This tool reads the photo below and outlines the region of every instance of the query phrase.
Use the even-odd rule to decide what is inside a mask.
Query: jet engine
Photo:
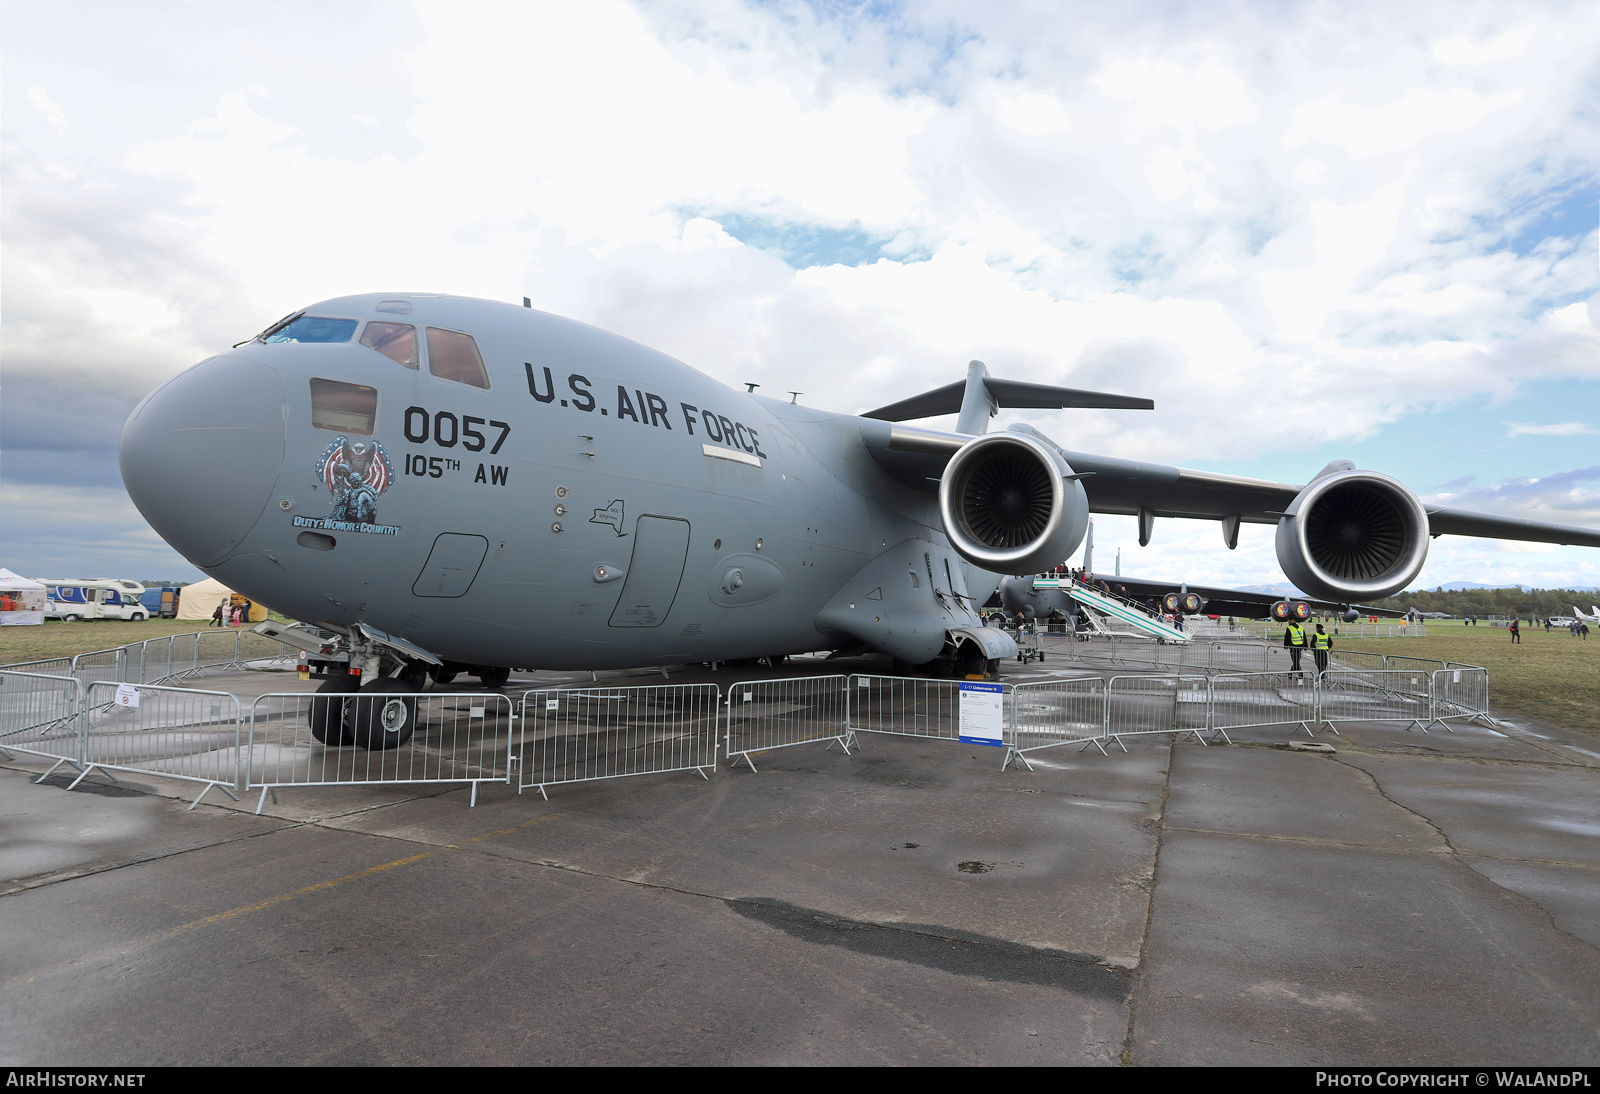
[[[1169,593],[1163,598],[1162,604],[1168,614],[1176,614],[1181,613],[1191,615],[1199,614],[1205,606],[1205,600],[1197,594],[1191,592]]]
[[[1009,432],[980,436],[959,449],[949,461],[940,483],[939,504],[944,527],[954,549],[967,561],[983,569],[1004,574],[1037,573],[1054,566],[1075,551],[1085,535],[1089,513],[1087,495],[1060,453],[1046,442],[1028,434]]]
[[[1315,479],[1300,492],[1281,517],[1274,545],[1281,568],[1293,584],[1311,596],[1344,602],[1380,599],[1403,589],[1420,571],[1426,558],[1430,521],[1418,497],[1395,479],[1370,471],[1344,470]]]
[[[1276,622],[1288,622],[1292,620],[1304,622],[1310,619],[1313,613],[1311,605],[1305,602],[1285,601],[1279,601],[1270,606],[1269,617]]]

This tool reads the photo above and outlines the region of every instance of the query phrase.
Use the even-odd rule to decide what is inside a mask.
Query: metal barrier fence
[[[70,658],[53,658],[0,666],[0,671],[27,672],[45,675],[72,676],[86,686],[96,682],[129,683],[151,685],[203,674],[210,669],[222,668],[247,669],[252,663],[292,661],[292,651],[275,640],[246,630],[212,630],[164,636],[122,646],[80,654]]]
[[[276,693],[259,696],[252,705],[247,746],[243,760],[245,789],[262,791],[255,812],[260,813],[270,792],[275,803],[278,788],[346,785],[471,783],[471,804],[475,806],[479,783],[510,783],[512,743],[516,735],[514,706],[508,697],[495,693],[351,693]]]
[[[91,683],[84,691],[79,760],[83,770],[69,789],[98,769],[115,781],[112,771],[132,772],[205,784],[191,806],[191,810],[216,786],[238,801],[241,733],[240,706],[236,697],[227,693],[104,681]]]
[[[1315,677],[1304,674],[1260,672],[1256,673],[1218,674],[1210,678],[1208,729],[1232,743],[1228,730],[1277,725],[1297,725],[1314,737],[1312,726],[1317,722],[1318,690]]]
[[[959,686],[955,681],[854,674],[849,677],[848,726],[850,733],[865,732],[946,740],[959,740]]]
[[[829,750],[837,742],[848,756],[852,737],[848,717],[849,678],[842,675],[739,682],[728,686],[724,756],[732,764],[741,758],[755,771],[752,754],[804,743],[827,741]]]
[[[27,753],[55,761],[42,780],[65,763],[80,769],[74,787],[92,772],[130,771],[205,784],[191,809],[216,785],[229,792],[260,789],[256,812],[282,787],[435,783],[471,784],[473,805],[481,782],[547,790],[551,785],[674,771],[715,771],[720,746],[730,762],[761,752],[807,742],[838,742],[847,753],[860,732],[956,741],[961,738],[961,682],[863,674],[738,682],[723,695],[714,684],[540,689],[524,692],[518,704],[496,693],[276,693],[255,699],[246,731],[238,699],[227,693],[136,683],[118,677],[177,676],[210,666],[242,664],[285,649],[246,641],[243,633],[201,633],[33,664],[68,668],[68,674],[22,672],[0,667],[0,755]],[[1424,730],[1453,719],[1488,720],[1488,672],[1482,667],[1361,651],[1333,651],[1328,672],[1318,675],[1309,656],[1291,673],[1282,646],[1220,642],[1174,646],[1096,638],[1088,653],[1125,660],[1141,656],[1210,673],[1147,673],[999,685],[1005,770],[1014,759],[1031,769],[1029,755],[1067,745],[1100,748],[1132,736],[1193,733],[1198,740],[1249,726],[1297,725],[1309,734],[1321,723],[1399,721]],[[1256,655],[1279,671],[1222,672],[1224,666],[1251,663]]]
[[[1329,668],[1347,671],[1372,671],[1386,668],[1387,655],[1371,652],[1335,649],[1330,651]]]
[[[208,670],[233,668],[238,667],[238,630],[219,630],[197,633],[195,637],[195,675],[205,675]]]
[[[253,664],[261,662],[294,663],[296,652],[275,639],[246,629],[236,630],[237,645],[233,660],[238,667],[247,669]]]
[[[1264,648],[1260,643],[1233,641],[1209,641],[1204,643],[1212,649],[1212,659],[1208,667],[1212,672],[1243,673],[1264,671],[1266,667]]]
[[[1127,751],[1122,737],[1174,732],[1191,733],[1203,743],[1209,705],[1207,676],[1175,675],[1112,676],[1107,682],[1105,736]]]
[[[71,676],[71,657],[43,659],[0,666],[0,671],[9,672],[29,673],[38,675]]]
[[[84,687],[96,682],[125,682],[138,683],[138,644],[76,655],[71,662],[71,673]]]
[[[1232,626],[1220,621],[1214,622],[1208,619],[1191,619],[1186,622],[1190,635],[1204,637],[1215,636],[1281,640],[1284,628],[1282,623],[1275,624],[1252,621],[1239,622]],[[1389,624],[1325,622],[1324,626],[1337,638],[1352,639],[1426,637],[1426,625],[1421,622],[1413,624]]]
[[[1385,655],[1383,668],[1388,671],[1403,671],[1416,670],[1430,673],[1440,668],[1447,667],[1445,662],[1433,659],[1396,655]]]
[[[530,690],[521,697],[521,730],[514,757],[519,773],[518,792],[533,786],[547,799],[547,786],[665,772],[695,770],[704,778],[716,768],[721,693],[715,683],[619,687]]]
[[[1332,727],[1336,721],[1374,722],[1398,721],[1416,725],[1425,732],[1432,719],[1432,675],[1424,670],[1346,671],[1331,670],[1322,675],[1318,683],[1318,718]]]
[[[1492,725],[1498,724],[1488,712],[1488,670],[1480,667],[1460,665],[1452,665],[1432,672],[1433,703],[1429,725],[1442,724],[1448,729],[1447,719],[1456,718],[1485,721]]]
[[[1106,730],[1106,684],[1099,677],[1018,684],[1011,690],[1008,714],[1008,747],[1002,771],[1015,759],[1032,771],[1029,755],[1048,749],[1077,744],[1081,750],[1092,745],[1105,754],[1103,743]]]
[[[55,761],[39,781],[50,776],[64,762],[81,769],[81,735],[79,727],[81,704],[81,687],[73,677],[19,672],[8,669],[0,672],[0,753],[10,760],[13,753],[26,753]]]

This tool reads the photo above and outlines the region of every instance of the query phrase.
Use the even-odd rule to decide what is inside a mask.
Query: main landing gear
[[[502,687],[507,682],[511,671],[509,667],[497,666],[471,665],[446,661],[435,675],[436,683],[441,686],[450,684],[462,673],[477,676],[484,689],[494,690]]]
[[[310,731],[316,740],[332,748],[352,744],[371,750],[388,750],[405,743],[416,728],[416,701],[411,683],[399,678],[380,678],[358,687],[359,677],[347,675],[329,677],[320,687],[312,699],[309,714]]]

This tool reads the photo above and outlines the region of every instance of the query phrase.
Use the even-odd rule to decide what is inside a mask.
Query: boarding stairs
[[[1190,637],[1171,625],[1151,617],[1139,607],[1122,599],[1098,593],[1068,578],[1035,577],[1034,582],[1035,588],[1057,588],[1067,593],[1075,602],[1091,611],[1132,627],[1135,631],[1168,643],[1186,644]]]

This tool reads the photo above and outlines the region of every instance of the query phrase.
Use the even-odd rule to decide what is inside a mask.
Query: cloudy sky
[[[119,485],[114,442],[135,401],[165,378],[313,300],[355,292],[416,289],[519,300],[652,344],[729,383],[757,382],[831,410],[857,411],[958,379],[974,357],[999,376],[1152,396],[1157,412],[1017,412],[1067,447],[1298,482],[1335,457],[1398,475],[1431,501],[1600,527],[1600,22],[1592,3],[1031,4],[655,3],[6,3],[1,4],[0,301],[0,564],[33,576],[198,577],[141,520]],[[1152,546],[1138,549],[1130,519],[1097,519],[1099,569],[1123,547],[1123,573],[1221,583],[1279,581],[1268,528],[1248,526],[1231,553],[1213,523],[1160,520]],[[1420,581],[1600,585],[1600,551],[1440,538]]]

